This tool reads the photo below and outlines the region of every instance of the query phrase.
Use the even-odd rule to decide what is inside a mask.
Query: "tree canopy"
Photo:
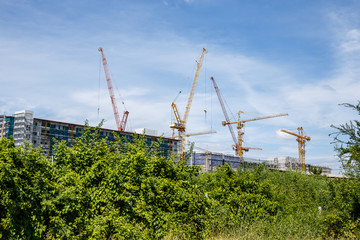
[[[135,135],[132,142],[119,138],[112,142],[99,138],[99,128],[87,129],[71,148],[64,141],[56,143],[53,160],[45,157],[39,149],[35,149],[29,144],[16,148],[12,139],[0,139],[0,239],[177,239],[246,238],[251,239],[255,237],[303,239],[348,237],[356,239],[360,237],[360,190],[359,181],[352,179],[331,179],[315,174],[310,176],[297,172],[282,172],[272,171],[262,166],[251,168],[234,170],[228,165],[221,166],[211,173],[202,172],[200,167],[187,166],[183,161],[176,161],[175,156],[163,157],[159,151],[159,141],[148,147],[143,136]]]
[[[346,174],[356,177],[360,177],[360,120],[350,120],[349,123],[340,124],[339,126],[331,125],[334,129],[338,130],[332,134],[334,137],[335,151],[337,152],[343,168]],[[357,105],[353,105],[348,103],[342,104],[344,106],[356,111],[360,116],[360,100]]]

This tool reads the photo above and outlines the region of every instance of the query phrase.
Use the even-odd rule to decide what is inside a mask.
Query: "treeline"
[[[15,148],[13,140],[4,139],[0,141],[0,239],[212,239],[241,238],[310,239],[319,238],[330,239],[339,238],[360,239],[360,182],[358,178],[340,179],[331,179],[318,175],[309,176],[298,172],[284,172],[270,171],[262,166],[253,168],[235,171],[226,165],[211,173],[203,173],[199,167],[191,167],[160,155],[158,142],[149,147],[142,136],[134,136],[134,142],[128,142],[122,139],[110,143],[98,137],[98,129],[92,130],[88,128],[76,142],[75,146],[69,148],[65,142],[58,142],[54,150],[54,159],[49,159],[43,156],[40,149],[35,149],[28,145]]]

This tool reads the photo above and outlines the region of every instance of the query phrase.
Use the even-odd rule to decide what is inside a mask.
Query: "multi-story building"
[[[212,152],[193,152],[191,156],[187,161],[188,166],[189,165],[195,165],[200,166],[202,167],[204,171],[212,171],[219,167],[223,165],[228,164],[234,169],[241,168],[245,168],[255,166],[260,164],[263,163],[267,164],[267,162],[263,160],[254,159],[250,158],[245,158],[241,159],[241,158],[242,157],[229,154],[225,154]]]
[[[233,169],[241,168],[245,168],[259,165],[264,164],[267,168],[274,169],[282,171],[295,170],[300,170],[301,168],[300,160],[298,158],[290,157],[278,157],[273,159],[263,160],[257,159],[237,156],[225,154],[210,152],[194,152],[188,160],[188,165],[194,165],[201,166],[204,171],[212,171],[218,167],[225,164],[229,164]],[[331,169],[327,167],[306,164],[306,172],[310,172],[310,167],[317,167],[322,169],[322,174],[331,174]]]
[[[7,116],[3,115],[1,116],[0,114],[0,138],[4,138],[2,137],[9,138],[11,136],[13,136],[14,120],[14,117]]]
[[[46,156],[52,156],[52,153],[55,140],[65,140],[69,146],[74,144],[76,138],[81,136],[84,131],[84,125],[75,124],[36,118],[33,117],[34,113],[31,111],[25,110],[17,112],[12,116],[0,115],[0,137],[4,137],[8,138],[13,137],[16,146],[23,144],[25,140],[37,147],[42,147],[42,150]],[[246,158],[242,159],[238,156],[210,152],[198,153],[194,152],[188,160],[187,164],[202,166],[205,171],[211,171],[224,164],[229,164],[233,168],[243,168],[264,163],[269,168],[281,170],[299,170],[301,167],[299,159],[291,157],[281,157],[265,160]],[[163,138],[160,146],[160,150],[164,156],[168,156],[172,153],[178,153],[179,140],[168,138]],[[114,132],[118,133],[122,137],[131,141],[135,133],[129,132],[120,132],[109,129],[100,128],[99,138],[106,138],[110,141],[115,141]],[[158,140],[157,131],[142,128],[134,131],[139,134],[144,134],[148,145]],[[331,173],[331,169],[326,167],[321,167],[326,175]],[[306,164],[306,171],[309,171],[311,165]]]
[[[281,170],[297,170],[301,169],[301,164],[299,158],[289,157],[290,156],[286,157],[277,157],[268,160],[268,164],[274,168]],[[330,174],[331,172],[331,168],[323,166],[312,165],[310,164],[305,164],[305,171],[310,173],[311,167],[321,168],[323,173],[326,174]]]
[[[0,115],[0,137],[4,137],[8,138],[13,137],[16,146],[23,144],[25,140],[30,143],[35,147],[42,147],[42,150],[46,156],[51,156],[55,140],[62,141],[60,140],[65,140],[68,144],[70,146],[75,143],[75,139],[80,136],[84,131],[84,125],[75,124],[37,118],[34,118],[34,113],[31,111],[26,110],[17,112],[12,116]],[[161,155],[168,156],[172,153],[177,153],[179,140],[162,137],[160,147]],[[108,141],[115,141],[114,132],[118,133],[120,137],[125,138],[130,141],[133,139],[134,133],[130,132],[120,132],[109,129],[101,128],[99,135],[101,139],[107,137]],[[161,137],[145,134],[145,138],[148,145],[158,140]]]

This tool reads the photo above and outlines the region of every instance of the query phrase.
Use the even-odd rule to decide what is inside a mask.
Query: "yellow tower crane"
[[[300,127],[297,129],[299,132],[299,134],[294,133],[290,131],[283,129],[280,130],[280,131],[297,137],[296,141],[298,141],[298,143],[299,159],[301,164],[301,168],[304,172],[306,170],[305,167],[305,142],[311,140],[311,138],[307,136],[304,136],[302,127]]]
[[[245,122],[253,121],[258,120],[269,118],[284,116],[288,115],[287,113],[285,114],[280,114],[269,116],[261,117],[245,120],[240,120],[240,113],[244,113],[241,111],[238,112],[238,121],[234,122],[230,122],[229,116],[228,116],[223,99],[217,84],[216,85],[215,79],[212,77],[210,78],[212,82],[216,92],[226,121],[223,121],[222,124],[223,126],[227,125],[231,134],[233,140],[235,145],[234,144],[235,155],[240,156],[242,160],[243,158],[243,151],[249,151],[250,149],[255,150],[262,150],[261,148],[257,148],[245,147],[242,146],[243,141],[242,137],[243,133],[242,128],[243,127]],[[233,129],[231,124],[237,124],[238,137],[237,140]]]
[[[180,146],[179,150],[180,158],[182,158],[185,151],[185,141],[186,133],[185,135],[187,121],[192,103],[201,69],[204,56],[207,52],[207,51],[204,47],[198,62],[197,63],[197,67],[193,81],[191,90],[188,99],[184,114],[183,119],[181,119],[179,112],[175,103],[173,102],[172,101],[171,108],[171,114],[172,112],[171,123],[170,128],[173,129],[173,137],[175,136],[174,129],[178,130],[178,136],[177,136],[180,140]]]
[[[271,118],[279,117],[288,115],[287,113],[283,113],[267,116],[259,117],[245,120],[241,120],[240,118],[240,114],[245,112],[239,111],[238,114],[238,121],[235,122],[223,121],[222,124],[224,126],[231,124],[237,124],[237,128],[238,136],[237,143],[235,148],[236,154],[237,155],[241,157],[242,160],[243,158],[243,151],[247,151],[250,149],[263,150],[259,148],[247,148],[242,146],[243,141],[243,137],[244,133],[242,130],[243,126],[244,128],[244,123],[248,122],[253,121]]]

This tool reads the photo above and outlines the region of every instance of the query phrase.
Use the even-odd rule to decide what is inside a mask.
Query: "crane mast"
[[[228,115],[222,98],[221,95],[220,91],[213,77],[211,77],[211,79],[213,83],[215,90],[219,100],[223,113],[225,117],[225,119],[227,123],[231,121],[230,120]],[[238,149],[238,146],[236,136],[234,131],[232,127],[232,125],[228,124],[228,127],[235,145],[235,151],[237,156]]]
[[[190,91],[187,103],[184,114],[183,119],[183,124],[185,128],[187,121],[190,110],[195,92],[195,91],[198,81],[201,69],[204,56],[205,53],[207,53],[207,51],[204,47],[203,50],[199,60],[197,63],[197,67],[193,81],[191,91]]]
[[[104,53],[102,48],[100,46],[99,49],[98,49],[102,56],[102,61],[105,74],[108,88],[109,93],[112,105],[114,115],[118,131],[124,131],[125,129],[128,116],[129,112],[125,110],[122,118],[120,121],[120,117],[119,115],[115,97],[113,89],[112,82],[108,65],[107,60]]]
[[[300,127],[297,129],[299,132],[299,134],[294,133],[290,131],[283,129],[280,130],[280,131],[297,137],[298,144],[299,160],[300,160],[301,166],[302,171],[305,171],[305,142],[311,140],[311,138],[307,136],[304,136],[302,127]]]
[[[190,92],[189,95],[187,103],[183,117],[183,119],[180,118],[180,116],[179,112],[175,103],[173,102],[171,106],[172,112],[172,116],[175,116],[175,121],[173,124],[173,118],[170,126],[173,130],[173,132],[176,128],[178,131],[178,137],[180,140],[180,147],[179,151],[180,155],[180,158],[182,158],[185,151],[185,134],[187,121],[191,107],[197,84],[201,69],[204,56],[207,52],[207,51],[204,47],[203,50],[199,59],[199,61],[197,61],[197,67]],[[174,131],[173,134],[174,136]]]

